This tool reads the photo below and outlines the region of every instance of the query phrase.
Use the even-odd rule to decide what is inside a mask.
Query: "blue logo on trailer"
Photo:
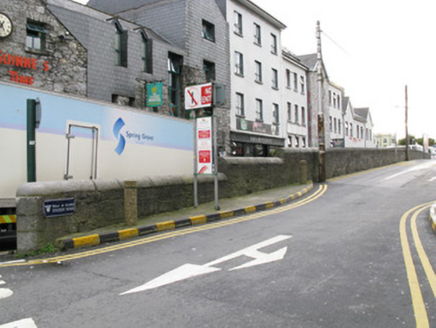
[[[125,122],[121,119],[123,118],[119,118],[115,123],[113,127],[113,133],[116,139],[117,138],[119,140],[118,144],[115,150],[115,151],[119,156],[123,152],[125,147],[126,141],[124,136],[120,134],[121,129],[125,126]]]

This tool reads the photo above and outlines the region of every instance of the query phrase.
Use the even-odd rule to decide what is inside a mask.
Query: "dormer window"
[[[127,55],[128,35],[128,31],[122,29],[121,24],[120,25],[118,21],[115,24],[116,28],[115,39],[115,65],[119,66],[126,67],[128,66]]]

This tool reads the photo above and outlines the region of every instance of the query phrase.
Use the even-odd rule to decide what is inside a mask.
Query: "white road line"
[[[426,163],[415,166],[403,171],[396,174],[390,176],[382,180],[384,181],[389,180],[398,176],[411,172],[429,168],[435,166],[435,163],[431,162],[427,163]]]
[[[6,284],[5,283],[5,281],[0,280],[0,285]]]
[[[0,325],[0,328],[37,328],[36,324],[35,323],[32,318],[26,318],[28,319],[24,319],[17,321],[13,322],[2,325]]]

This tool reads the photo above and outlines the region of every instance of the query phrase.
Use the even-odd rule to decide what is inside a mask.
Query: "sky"
[[[408,133],[420,139],[425,134],[436,140],[436,105],[430,96],[436,91],[436,65],[432,65],[436,58],[436,42],[435,27],[433,23],[436,4],[433,0],[371,0],[361,1],[339,0],[250,0],[287,26],[282,33],[281,45],[297,55],[316,53],[316,22],[320,20],[323,59],[330,80],[345,89],[345,96],[349,97],[353,107],[369,107],[374,125],[373,133],[387,133],[396,134],[398,139],[405,137],[405,89],[407,84],[408,94]],[[85,4],[88,0],[74,0]]]

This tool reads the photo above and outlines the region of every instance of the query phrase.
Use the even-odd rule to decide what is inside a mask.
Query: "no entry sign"
[[[185,88],[185,109],[190,110],[199,108],[210,107],[212,106],[212,83],[207,83],[207,84],[192,86]]]

